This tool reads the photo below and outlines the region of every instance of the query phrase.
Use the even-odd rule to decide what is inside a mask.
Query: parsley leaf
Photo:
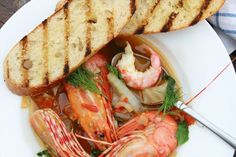
[[[96,149],[92,149],[91,153],[91,157],[97,157],[103,152],[101,151]]]
[[[160,106],[159,110],[163,112],[165,115],[173,106],[174,108],[174,106],[180,97],[179,91],[177,90],[175,84],[176,86],[176,81],[170,76],[166,76],[166,78],[168,82],[166,90],[166,92],[163,104]]]
[[[49,154],[48,150],[44,150],[42,151],[37,153],[37,156],[40,157],[52,157],[50,153]]]
[[[189,132],[188,125],[186,121],[182,121],[178,123],[178,127],[177,131],[176,136],[178,143],[178,145],[181,145],[188,141],[189,137]]]
[[[109,72],[113,73],[115,76],[121,80],[122,80],[122,76],[116,67],[113,66],[109,64],[107,64],[107,69],[108,67]]]
[[[102,94],[98,87],[97,86],[93,79],[94,76],[95,78],[95,74],[94,74],[88,70],[82,67],[79,67],[75,72],[70,75],[69,75],[67,79],[69,83],[70,83],[74,86],[77,87],[79,86],[85,89],[98,94]]]

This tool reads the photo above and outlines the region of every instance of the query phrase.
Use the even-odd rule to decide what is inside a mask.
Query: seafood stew
[[[98,156],[130,156],[134,157],[143,156],[149,156],[166,157],[171,155],[175,151],[178,146],[183,144],[188,141],[188,126],[194,123],[193,119],[173,106],[181,97],[180,85],[168,61],[160,51],[149,43],[140,37],[133,36],[114,39],[98,53],[88,60],[73,73],[66,78],[61,84],[45,93],[41,93],[28,99],[32,100],[30,105],[36,105],[33,110],[30,116],[30,122],[35,132],[45,144],[46,150],[38,153],[38,156],[48,155],[48,156],[71,157]]]

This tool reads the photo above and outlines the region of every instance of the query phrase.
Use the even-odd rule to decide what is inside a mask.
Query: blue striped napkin
[[[219,12],[218,12],[214,15],[208,19],[210,23],[217,27],[225,33],[230,36],[236,40],[236,0],[226,0],[224,5]]]
[[[209,22],[215,27],[216,27],[216,31],[221,38],[225,45],[227,49],[227,45],[231,49],[229,50],[236,49],[236,0],[225,0],[225,4],[224,5],[216,14],[209,18],[208,19]],[[223,36],[226,35],[228,36]]]

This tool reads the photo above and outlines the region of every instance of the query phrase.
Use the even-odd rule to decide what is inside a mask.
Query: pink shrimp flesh
[[[137,70],[135,66],[135,58],[131,47],[128,43],[126,49],[125,47],[125,52],[122,56],[121,61],[120,59],[117,65],[116,65],[124,80],[128,86],[135,89],[140,90],[153,86],[156,83],[160,76],[162,71],[161,63],[158,54],[151,49],[149,49],[151,54],[151,59],[150,57],[151,62],[151,66],[146,71],[142,72]]]

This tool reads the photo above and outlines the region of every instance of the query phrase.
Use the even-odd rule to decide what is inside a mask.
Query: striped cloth
[[[218,12],[210,18],[209,17],[209,22],[220,29],[221,30],[225,33],[230,36],[236,40],[236,0],[226,0],[224,5],[219,12]]]
[[[216,31],[222,40],[226,47],[230,51],[236,49],[236,0],[225,0],[225,2],[224,6],[220,9],[221,10],[207,20],[216,28]],[[227,36],[224,35],[226,34]]]

